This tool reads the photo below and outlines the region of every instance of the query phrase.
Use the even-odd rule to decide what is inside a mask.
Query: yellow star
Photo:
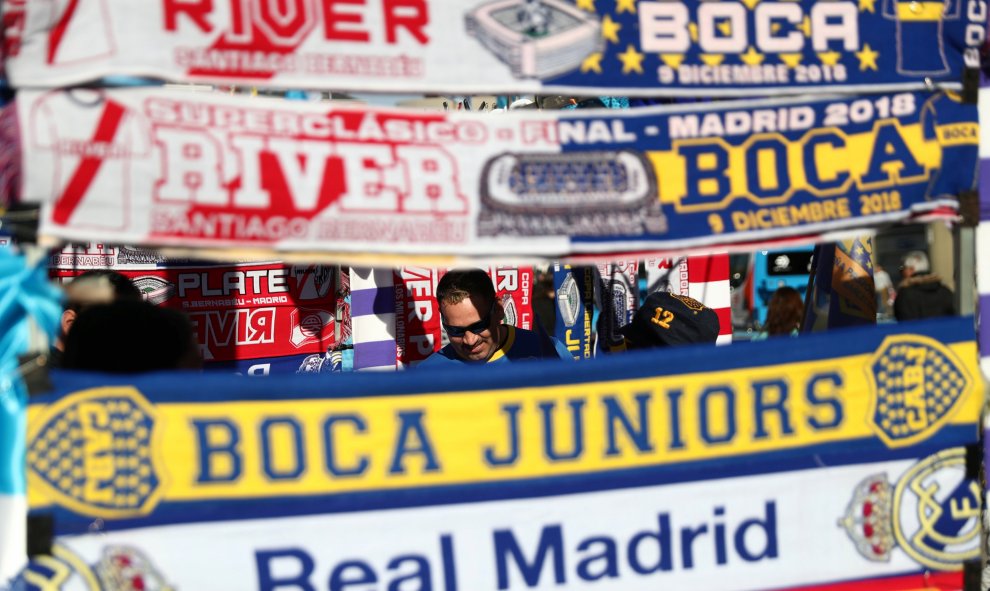
[[[875,13],[875,0],[859,0],[859,4],[858,6],[860,12],[866,12]]]
[[[819,58],[823,65],[831,66],[835,66],[840,58],[841,54],[837,52],[833,51],[827,51],[829,52],[818,53]]]
[[[806,37],[810,38],[811,34],[810,17],[806,16],[802,20],[801,24],[796,27],[798,30],[802,31],[805,36]]]
[[[744,54],[740,55],[740,58],[743,63],[753,66],[761,64],[764,60],[765,56],[757,51],[753,46],[750,46]]]
[[[683,62],[684,58],[684,54],[660,54],[660,58],[663,63],[669,67],[675,69],[680,67]]]
[[[581,64],[580,69],[581,73],[592,71],[600,74],[602,73],[601,62],[603,55],[601,52],[596,52],[588,56]]]
[[[698,27],[696,23],[688,23],[689,36],[691,41],[697,43],[698,39]]]
[[[747,7],[750,11],[754,10],[756,6],[760,0],[742,0],[743,4],[747,6]]]
[[[879,53],[871,48],[867,42],[863,47],[861,51],[854,53],[859,60],[860,71],[871,69],[878,72],[877,58],[879,57]]]
[[[601,33],[603,38],[614,43],[618,43],[618,33],[622,26],[615,22],[611,19],[610,15],[606,14],[601,23]]]
[[[636,13],[635,0],[616,0],[616,4],[617,14],[620,14],[624,12]]]
[[[803,54],[799,53],[782,53],[778,54],[782,62],[788,67],[793,69],[797,67],[803,58]]]
[[[591,12],[596,12],[594,0],[576,0],[576,4],[577,8]]]
[[[773,22],[770,29],[772,34],[774,34],[778,33],[781,29],[782,28],[781,24],[777,22]]]
[[[732,33],[731,21],[725,20],[716,25],[716,27],[721,33],[727,37],[730,37]]]
[[[716,66],[722,63],[724,56],[723,54],[700,54],[699,56],[703,62],[707,65],[712,66]]]
[[[627,47],[626,51],[617,56],[623,65],[622,72],[624,75],[634,71],[641,74],[643,73],[642,62],[645,57],[645,55],[639,52],[630,44]]]

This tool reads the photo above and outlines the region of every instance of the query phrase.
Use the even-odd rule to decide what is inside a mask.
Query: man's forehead
[[[441,315],[447,316],[452,311],[456,311],[462,314],[467,313],[474,310],[480,318],[485,316],[490,308],[491,304],[485,304],[483,300],[485,298],[477,297],[473,298],[469,296],[455,303],[442,301],[438,304]]]

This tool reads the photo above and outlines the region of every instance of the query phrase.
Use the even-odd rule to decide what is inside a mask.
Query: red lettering
[[[228,0],[230,8],[230,26],[222,40],[234,46],[252,46],[260,42],[287,48],[297,48],[321,18],[326,40],[366,43],[373,41],[366,19],[368,9],[367,0]],[[380,0],[382,4],[382,26],[387,44],[398,44],[406,34],[423,46],[429,42],[427,27],[430,19],[427,0]],[[164,30],[177,31],[184,19],[202,32],[211,33],[215,27],[210,21],[214,8],[214,0],[163,0],[164,17]],[[17,17],[8,16],[7,21]]]
[[[397,44],[397,30],[401,28],[409,32],[419,43],[425,45],[430,40],[424,31],[425,26],[429,23],[429,17],[425,0],[384,0],[384,14],[386,39],[389,44]]]
[[[352,25],[363,25],[363,14],[359,12],[338,11],[340,5],[353,5],[364,6],[364,0],[326,0],[324,6],[324,15],[325,35],[328,40],[339,40],[367,42],[371,39],[368,32]],[[351,27],[339,28],[343,24],[351,24]]]
[[[227,347],[233,345],[274,344],[276,308],[242,309],[222,310],[220,311],[190,312],[189,316],[195,327],[199,344],[209,347]]]
[[[266,33],[269,40],[278,45],[293,47],[299,45],[304,37],[312,30],[315,20],[313,16],[313,3],[309,0],[281,0],[277,2],[271,1],[255,2],[258,13],[257,23],[260,29]]]
[[[250,344],[274,342],[274,309],[261,309],[259,310],[244,310],[246,322],[241,322],[239,328],[238,344]]]
[[[199,344],[225,346],[230,344],[237,324],[236,316],[239,311],[232,311],[228,310],[222,312],[214,311],[197,314],[190,314],[191,319],[199,320],[195,324],[203,330],[198,335]]]
[[[209,23],[208,18],[213,9],[213,4],[212,0],[164,0],[164,7],[165,29],[168,31],[177,31],[179,16],[185,14],[201,31],[209,33],[213,30],[213,26]]]
[[[496,291],[514,291],[518,289],[518,269],[511,268],[509,269],[497,269],[495,272]]]
[[[253,32],[253,26],[251,20],[252,16],[252,12],[249,4],[250,0],[245,1],[231,0],[231,20],[232,28],[228,37],[228,41],[236,43],[251,43]]]

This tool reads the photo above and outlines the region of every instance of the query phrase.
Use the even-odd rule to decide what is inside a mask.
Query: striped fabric
[[[396,351],[395,303],[393,273],[391,269],[352,268],[349,272],[350,278],[352,335],[354,347],[353,370],[395,370],[397,366]]]
[[[711,255],[682,257],[677,259],[649,259],[645,260],[647,284],[647,292],[644,296],[655,291],[664,290],[681,295],[687,295],[713,309],[719,317],[720,331],[717,344],[729,344],[732,340],[732,321],[731,316],[729,255],[725,252]]]
[[[979,296],[978,309],[979,314],[978,337],[981,365],[984,376],[990,376],[990,313],[990,125],[982,125],[980,129],[981,136],[979,145],[980,159],[979,207],[980,211],[980,219],[976,232],[976,248],[977,288]],[[979,95],[979,112],[983,121],[990,121],[990,88],[981,88]]]

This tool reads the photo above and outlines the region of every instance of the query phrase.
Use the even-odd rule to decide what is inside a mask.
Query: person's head
[[[60,324],[60,334],[55,344],[56,348],[63,349],[65,340],[79,313],[85,308],[92,305],[109,303],[118,300],[142,301],[142,296],[137,287],[125,276],[115,271],[103,269],[85,271],[64,286],[65,298]]]
[[[200,368],[201,364],[192,326],[188,318],[180,311],[158,307],[140,300],[120,300],[107,304],[95,304],[81,309],[66,339],[63,368],[116,373],[137,373],[160,370]]]
[[[618,330],[624,337],[627,349],[653,348],[696,343],[715,343],[720,331],[719,319],[715,312],[692,298],[663,291],[657,291],[649,295],[634,316],[631,322]]]
[[[765,326],[768,335],[789,335],[795,329],[799,329],[804,315],[804,307],[803,300],[799,292],[792,288],[784,286],[777,289],[771,297],[768,305],[767,318]]]
[[[930,272],[930,263],[928,257],[924,251],[912,251],[905,255],[901,265],[901,273],[905,279],[917,274],[922,274]]]
[[[492,280],[486,272],[480,269],[455,269],[448,272],[442,277],[437,286],[436,294],[442,322],[455,352],[461,357],[470,361],[486,361],[499,349],[502,333],[500,326],[504,317],[504,311],[497,299]]]

